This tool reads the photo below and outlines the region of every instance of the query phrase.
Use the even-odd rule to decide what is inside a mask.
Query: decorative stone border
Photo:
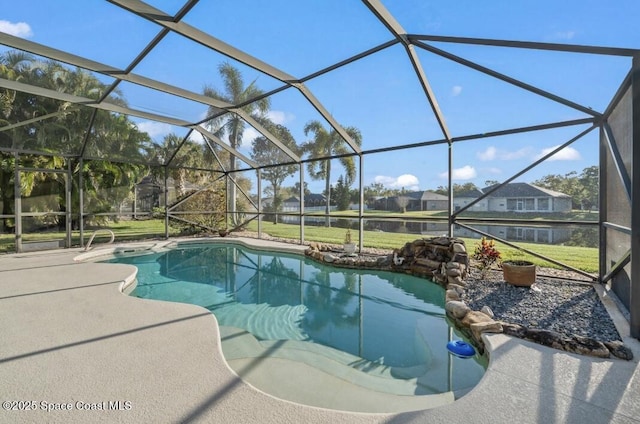
[[[616,357],[627,360],[633,359],[633,352],[620,341],[604,342],[581,336],[568,337],[553,331],[528,328],[520,325],[494,320],[494,314],[488,306],[484,306],[481,311],[471,310],[467,304],[461,300],[466,285],[465,278],[468,272],[469,260],[464,241],[459,239],[446,237],[435,237],[419,239],[406,243],[401,249],[395,249],[391,255],[370,255],[346,254],[330,245],[312,242],[304,254],[316,260],[337,266],[355,268],[371,268],[401,272],[429,279],[445,288],[445,310],[448,316],[463,333],[473,340],[480,352],[484,353],[483,333],[503,333],[538,343],[550,347],[574,353],[602,358]]]

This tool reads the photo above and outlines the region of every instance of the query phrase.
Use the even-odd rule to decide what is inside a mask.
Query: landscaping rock
[[[456,284],[451,284],[451,283],[447,285],[446,289],[449,290],[454,290],[460,295],[462,295],[464,292],[464,286],[463,286]]]
[[[453,243],[453,252],[456,253],[466,253],[466,248],[464,244],[456,242],[457,243]]]
[[[453,301],[458,301],[460,300],[460,296],[457,291],[450,289],[445,291],[445,300],[446,302]]]
[[[451,269],[447,269],[446,274],[451,277],[458,277],[462,274],[459,268],[449,268]]]
[[[608,342],[604,342],[604,344],[611,353],[615,357],[626,360],[633,360],[633,353],[630,348],[624,345],[622,341],[610,341]]]
[[[335,262],[337,258],[338,257],[330,253],[326,253],[322,255],[322,259],[324,262],[331,263]]]
[[[447,280],[449,284],[454,284],[462,286],[466,285],[465,284],[465,283],[461,276],[448,276]]]
[[[415,265],[427,268],[431,270],[435,270],[440,268],[441,264],[441,262],[424,257],[422,258],[417,258],[413,261]]]
[[[452,315],[455,319],[461,319],[465,317],[468,312],[470,312],[470,308],[463,302],[459,301],[450,301],[445,304],[445,310]]]
[[[475,311],[471,310],[462,318],[461,322],[465,327],[469,327],[473,324],[478,323],[490,322],[493,321],[491,317],[479,311]]]
[[[490,307],[485,305],[481,308],[481,312],[485,313],[487,315],[493,319],[495,316],[493,312]]]
[[[503,329],[503,333],[509,335],[519,338],[524,339],[527,331],[527,328],[521,325],[501,321]]]
[[[481,337],[482,333],[503,333],[503,328],[500,322],[495,321],[491,320],[492,321],[474,323],[470,325],[470,329],[475,339],[478,343],[482,343],[482,339]]]
[[[336,254],[338,248],[320,243],[311,243],[304,253],[313,259],[338,266],[353,268],[373,268],[393,270],[428,278],[446,288],[445,297],[445,311],[463,331],[470,331],[480,351],[484,350],[481,334],[485,332],[499,332],[565,351],[602,358],[615,357],[627,360],[633,359],[633,352],[619,340],[614,340],[616,334],[597,339],[586,336],[599,333],[590,325],[581,324],[586,319],[580,315],[571,315],[572,330],[580,332],[587,328],[588,335],[551,331],[545,322],[550,311],[563,301],[574,300],[576,289],[566,290],[562,284],[545,285],[544,290],[516,288],[504,283],[501,278],[487,279],[485,275],[480,279],[474,277],[474,272],[469,266],[469,259],[463,241],[446,237],[420,239],[407,243],[401,249],[394,249],[394,253],[375,256]],[[527,314],[513,322],[512,311],[521,311],[525,304]],[[532,315],[533,307],[541,309],[540,316]],[[543,299],[549,308],[538,308]],[[588,296],[580,295],[579,300],[588,300]],[[513,309],[508,307],[515,304],[520,307]],[[544,298],[539,297],[544,293]]]

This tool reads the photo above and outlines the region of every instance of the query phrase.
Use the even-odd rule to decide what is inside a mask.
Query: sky
[[[183,21],[299,79],[392,39],[392,35],[360,1],[333,0],[313,1],[200,0]],[[454,1],[388,0],[382,2],[408,33],[633,48],[640,48],[640,3],[636,0],[614,0],[605,3],[591,0]],[[439,140],[444,137],[403,47],[396,45],[306,82],[307,86],[338,122],[361,130],[363,150]],[[160,27],[102,0],[29,0],[17,1],[0,0],[0,31],[72,53],[115,67],[125,68],[158,32]],[[418,47],[416,52],[449,130],[454,137],[583,118],[588,115],[476,71]],[[429,42],[427,44],[603,113],[631,66],[631,58]],[[482,188],[486,181],[503,181],[589,128],[584,125],[551,130],[453,143],[453,182],[460,184],[471,182]],[[245,81],[267,91],[283,86],[279,81],[173,33],[168,35],[132,72],[199,93],[207,86],[223,89],[217,66],[226,60],[239,68]],[[367,155],[363,166],[364,186],[379,182],[386,187],[425,190],[447,185],[448,146],[441,145]],[[118,86],[132,108],[196,122],[206,117],[206,105],[165,95],[128,83]],[[598,164],[598,131],[592,131],[515,181],[533,181],[549,174],[564,174]],[[311,120],[324,120],[296,89],[287,89],[271,97],[270,119],[289,128],[299,145],[310,139],[302,129]],[[167,133],[186,134],[186,130],[162,123],[133,118],[159,144]],[[147,2],[171,15],[179,10],[184,1],[156,0]],[[248,127],[240,151],[248,157],[250,142],[258,132]],[[305,177],[313,192],[321,192],[324,183]],[[333,184],[343,171],[336,162]],[[293,185],[299,177],[293,176],[284,185]],[[108,84],[112,78],[96,75]]]

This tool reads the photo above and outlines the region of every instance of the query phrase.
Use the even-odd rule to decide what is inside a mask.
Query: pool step
[[[378,392],[406,396],[418,394],[429,394],[438,393],[442,390],[435,390],[423,382],[423,377],[428,370],[423,366],[403,368],[394,368],[364,359],[348,353],[315,343],[295,340],[259,341],[249,332],[239,328],[220,326],[223,352],[226,360],[239,375],[246,377],[242,368],[235,369],[234,364],[247,364],[247,359],[253,358],[262,361],[271,358],[303,363],[325,373],[355,385]],[[251,373],[255,372],[252,366]]]
[[[399,379],[393,376],[392,368],[354,356],[348,361],[336,361],[335,349],[314,343],[306,342],[291,343],[287,341],[280,343],[267,343],[272,346],[269,356],[287,360],[302,362],[326,373],[351,383],[371,390],[398,395],[414,395],[418,389],[419,383],[417,377]],[[423,369],[421,374],[425,374]]]
[[[258,389],[278,398],[307,405],[338,410],[373,413],[393,413],[428,409],[451,404],[455,399],[453,392],[425,395],[400,395],[367,388],[328,373],[314,365],[303,362],[274,357],[264,358],[245,358],[228,361],[229,365],[249,384]]]
[[[330,347],[321,344],[305,341],[290,340],[284,341],[269,341],[260,341],[263,346],[268,347],[274,344],[278,344],[284,348],[297,351],[310,352],[321,355],[366,374],[383,378],[400,379],[407,379],[418,378],[427,372],[427,368],[426,364],[422,364],[409,367],[394,367],[383,364],[377,361],[373,361]]]
[[[305,340],[307,336],[300,324],[308,309],[303,305],[286,305],[272,306],[266,303],[250,304],[234,302],[211,310],[222,326],[244,328],[248,329],[260,339],[265,340]]]

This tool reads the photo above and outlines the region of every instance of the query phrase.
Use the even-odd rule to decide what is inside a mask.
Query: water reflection
[[[326,345],[373,361],[400,366],[408,366],[424,362],[420,351],[413,348],[416,343],[416,322],[420,321],[434,326],[433,333],[446,338],[447,325],[444,316],[444,294],[440,287],[423,279],[393,273],[356,270],[340,270],[320,264],[303,257],[291,255],[277,255],[231,246],[204,246],[184,249],[174,249],[158,255],[155,260],[165,284],[170,281],[184,289],[187,283],[197,284],[215,291],[218,296],[206,295],[207,301],[192,302],[212,310],[222,325],[237,326],[251,332],[259,338],[275,337],[307,340]],[[148,297],[159,296],[145,289],[146,285],[159,283],[141,281],[136,294]],[[204,292],[190,285],[189,292]],[[161,290],[167,295],[167,287]]]
[[[138,285],[133,294],[139,297],[187,303],[203,306],[214,313],[220,325],[225,355],[234,358],[253,357],[276,343],[286,342],[293,349],[312,350],[349,367],[393,379],[412,380],[415,394],[437,393],[474,386],[484,373],[483,361],[454,358],[446,351],[446,343],[454,337],[460,338],[444,316],[444,289],[426,280],[398,273],[328,267],[299,255],[276,254],[228,245],[205,244],[187,246],[142,256],[122,257],[109,261],[132,264],[138,267]],[[237,343],[246,331],[252,335],[262,348],[247,351],[247,344]],[[303,347],[294,343],[306,342]]]

